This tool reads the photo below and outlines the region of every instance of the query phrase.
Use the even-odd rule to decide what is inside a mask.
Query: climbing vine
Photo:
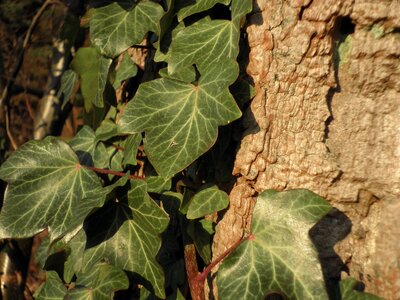
[[[59,96],[64,106],[71,104],[83,107],[84,124],[71,140],[52,137],[25,143],[0,167],[0,178],[8,183],[0,218],[0,239],[29,238],[47,229],[48,233],[37,255],[37,260],[46,271],[46,281],[36,293],[37,299],[111,299],[116,292],[121,297],[146,299],[152,297],[175,299],[204,299],[204,283],[212,268],[222,261],[217,277],[219,299],[259,299],[271,293],[278,293],[290,299],[328,299],[317,252],[308,236],[309,229],[332,209],[327,202],[311,192],[304,190],[283,192],[267,191],[259,195],[255,208],[250,233],[220,257],[212,260],[211,243],[219,213],[229,206],[228,191],[233,179],[229,176],[235,140],[235,121],[242,116],[241,110],[254,94],[244,72],[246,15],[252,11],[252,0],[223,0],[127,1],[92,1],[83,16],[70,16],[64,26],[64,35],[69,44],[72,58],[69,69],[63,74]],[[353,283],[341,285],[343,295],[356,293],[356,297],[375,298],[353,291]],[[72,46],[82,33],[89,37],[84,46],[74,50]],[[60,269],[50,262],[56,256],[62,259]]]

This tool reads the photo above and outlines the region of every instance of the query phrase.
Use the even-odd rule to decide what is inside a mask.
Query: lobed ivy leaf
[[[381,298],[377,296],[367,293],[362,292],[355,289],[357,287],[358,281],[353,278],[349,277],[339,282],[340,291],[341,295],[341,299],[346,300],[380,300]]]
[[[90,22],[90,28],[91,42],[101,54],[112,58],[117,56],[134,44],[141,42],[145,34],[150,31],[154,32],[158,32],[158,23],[164,12],[162,7],[157,3],[147,0],[143,0],[139,2],[131,0],[112,2],[111,4],[94,9]]]
[[[180,30],[173,39],[171,45],[168,58],[168,72],[171,74],[184,67],[191,66],[195,63],[199,68],[209,66],[227,58],[236,59],[239,52],[239,43],[241,22],[243,17],[252,10],[252,1],[248,0],[232,0],[231,8],[232,14],[232,20],[212,20],[206,17],[195,23]],[[197,1],[194,6],[203,6],[207,1]]]
[[[180,22],[185,18],[196,13],[197,13],[208,10],[218,3],[224,4],[225,5],[229,5],[229,4],[231,0],[198,0],[193,2],[183,1],[185,0],[181,0],[177,2],[179,7],[181,7],[177,13],[178,19],[179,23]],[[244,1],[246,0],[242,0],[240,1]]]
[[[218,126],[227,124],[240,117],[241,113],[233,98],[229,92],[228,87],[236,79],[238,72],[237,64],[229,59],[211,66],[204,73],[200,70],[201,75],[198,85],[162,78],[141,84],[133,100],[128,103],[121,118],[119,123],[121,130],[130,133],[136,133],[145,132],[144,147],[149,160],[159,174],[164,177],[171,177],[186,167],[211,147],[216,140]]]
[[[115,79],[113,85],[114,89],[116,89],[120,87],[121,86],[121,82],[137,75],[137,66],[127,53],[125,53],[121,62],[118,67],[116,71]]]
[[[135,272],[151,283],[154,293],[161,298],[165,297],[164,286],[164,279],[163,270],[156,260],[156,256],[161,246],[161,240],[160,235],[166,228],[169,221],[168,217],[147,194],[145,181],[131,180],[131,188],[127,196],[118,198],[118,201],[110,201],[101,209],[94,214],[89,218],[85,227],[86,234],[88,238],[83,260],[83,267],[82,271],[85,272],[98,262],[104,260],[111,264],[128,271]]]
[[[85,109],[88,111],[92,102],[96,107],[104,107],[104,93],[106,88],[108,73],[112,60],[101,56],[93,47],[88,47],[84,48],[80,48],[77,52],[71,64],[71,68],[77,73],[78,73],[81,79],[81,91],[85,101]]]
[[[54,271],[46,271],[46,280],[40,287],[35,294],[35,299],[38,300],[63,300],[67,292],[67,288],[66,288],[56,272]]]
[[[9,182],[5,195],[4,202],[0,215],[0,238],[24,238],[33,236],[48,227],[51,241],[63,235],[70,229],[81,209],[83,199],[93,196],[101,186],[99,179],[95,173],[80,166],[78,158],[74,152],[65,142],[53,137],[48,137],[40,141],[30,141],[18,149],[0,168],[0,179]]]
[[[245,241],[228,256],[222,263],[217,276],[217,282],[220,299],[260,299],[271,293],[281,293],[289,299],[328,299],[321,269],[316,251],[308,234],[310,228],[330,210],[331,206],[322,198],[308,190],[297,190],[278,192],[269,190],[260,194],[255,207],[251,226],[252,238]]]
[[[77,273],[76,287],[68,291],[67,295],[67,299],[71,299],[82,300],[86,299],[105,300],[113,299],[114,293],[116,291],[126,289],[129,287],[129,282],[127,276],[121,269],[104,263],[96,264],[88,273]]]
[[[58,98],[62,96],[63,94],[63,99],[62,108],[62,110],[69,101],[75,87],[78,81],[78,74],[72,70],[68,70],[66,71],[65,71],[61,78],[61,86],[58,92],[57,96]]]
[[[200,218],[204,216],[226,208],[229,203],[229,198],[227,194],[223,191],[218,189],[215,185],[208,188],[202,190],[196,194],[190,201],[188,205],[187,216],[188,219],[195,219]]]

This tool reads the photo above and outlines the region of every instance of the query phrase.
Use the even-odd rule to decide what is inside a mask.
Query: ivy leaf
[[[136,165],[137,163],[136,159],[138,148],[141,144],[142,138],[141,134],[136,133],[138,134],[133,134],[129,136],[128,137],[124,142],[124,147],[122,164],[125,165],[129,164],[132,165]]]
[[[164,68],[159,71],[159,75],[164,78],[175,79],[175,80],[190,83],[194,82],[196,79],[196,72],[193,66],[188,66],[178,70],[178,71],[172,74],[168,73],[167,67]]]
[[[214,186],[204,189],[197,193],[190,201],[188,206],[187,217],[189,219],[195,219],[200,218],[206,215],[223,209],[227,207],[229,203],[229,198],[227,194],[223,191],[219,190],[218,187],[214,185]]]
[[[339,284],[341,295],[341,299],[346,300],[380,300],[381,298],[371,294],[358,291],[355,288],[357,287],[358,281],[353,278],[350,278],[350,277],[340,281]]]
[[[90,105],[86,103],[93,103],[96,107],[104,107],[104,94],[106,86],[109,68],[113,60],[104,57],[97,53],[95,49],[91,47],[87,47],[85,48],[80,48],[77,52],[71,64],[72,69],[77,73],[78,73],[81,79],[81,91],[85,101],[85,107],[88,112]]]
[[[115,90],[121,86],[121,82],[137,75],[137,67],[136,65],[127,53],[126,52],[121,62],[116,71],[116,75],[113,86]]]
[[[131,0],[112,2],[111,4],[98,8],[94,9],[90,24],[91,42],[101,54],[111,58],[115,57],[133,45],[141,42],[145,34],[150,31],[157,32],[158,28],[158,23],[164,12],[160,5],[151,1],[144,0],[139,2]]]
[[[156,204],[148,195],[146,191],[146,183],[138,180],[135,181],[131,180],[131,188],[126,197],[121,197],[117,202],[109,201],[105,206],[90,217],[85,227],[86,234],[88,239],[84,256],[83,267],[82,271],[85,272],[98,262],[104,259],[109,263],[125,270],[135,272],[151,283],[155,293],[158,297],[165,298],[164,285],[164,277],[162,268],[158,263],[155,258],[161,245],[161,241],[160,234],[166,229],[169,219],[165,212],[160,209]]]
[[[67,103],[68,103],[73,92],[75,86],[78,81],[78,74],[72,70],[68,70],[66,71],[65,71],[61,78],[61,86],[58,92],[57,96],[59,99],[62,94],[63,94],[63,98],[62,109],[64,108]]]
[[[254,211],[251,229],[253,237],[245,241],[228,256],[222,263],[218,273],[217,281],[220,299],[260,299],[271,293],[282,293],[289,299],[328,299],[317,253],[308,234],[310,228],[332,208],[323,198],[307,190],[295,190],[278,193],[272,190],[268,190],[259,195]]]
[[[178,2],[182,2],[184,3],[179,3],[182,8],[179,10],[177,15],[178,17],[178,21],[180,22],[185,18],[188,16],[207,10],[213,7],[215,4],[220,3],[228,6],[231,0],[198,0],[188,5],[186,1],[182,1],[182,0]],[[242,0],[240,1],[244,1],[246,0]]]
[[[193,221],[189,222],[188,226],[187,231],[189,235],[193,240],[198,253],[203,260],[205,264],[209,264],[211,261],[211,237],[214,232],[213,226],[213,222],[208,220],[203,219],[199,221]]]
[[[216,140],[218,126],[227,124],[240,117],[241,113],[227,87],[236,79],[238,72],[237,64],[230,60],[212,66],[202,73],[198,85],[186,83],[169,79],[159,79],[141,84],[133,100],[128,103],[120,120],[121,130],[131,133],[147,132],[144,143],[146,153],[151,163],[159,174],[164,177],[171,177],[186,167],[211,147]]]
[[[58,272],[52,271],[46,271],[46,281],[43,283],[35,294],[35,299],[40,300],[63,300],[67,292],[67,290],[57,273]]]
[[[81,164],[89,166],[94,166],[100,168],[104,168],[108,166],[108,155],[107,150],[103,143],[98,143],[96,137],[95,133],[90,127],[85,125],[79,131],[74,137],[74,138],[70,140],[69,144],[76,153],[79,158]]]
[[[89,272],[77,274],[76,288],[68,291],[67,298],[80,300],[87,299],[106,300],[113,299],[114,293],[115,291],[120,290],[127,289],[129,285],[128,279],[125,273],[120,269],[113,266],[101,263],[92,268]]]
[[[71,229],[71,225],[79,214],[81,200],[91,196],[101,186],[100,181],[95,173],[80,166],[78,158],[71,148],[65,142],[53,137],[48,137],[41,141],[30,141],[17,150],[0,168],[0,179],[9,182],[5,195],[4,203],[0,216],[0,238],[24,238],[33,236],[48,227],[51,240],[61,236]]]

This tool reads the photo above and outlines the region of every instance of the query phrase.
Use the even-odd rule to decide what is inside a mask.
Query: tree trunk
[[[336,209],[314,231],[313,239],[319,252],[325,279],[334,281],[348,274],[364,283],[367,291],[388,299],[400,299],[400,243],[397,239],[400,235],[400,89],[400,2],[396,0],[270,0],[257,0],[247,28],[250,56],[247,71],[254,81],[257,93],[243,119],[245,131],[238,149],[233,174],[239,177],[230,195],[231,205],[218,225],[213,246],[213,256],[217,257],[244,234],[249,225],[256,195],[266,189],[284,190],[306,188],[326,198]],[[215,285],[211,292],[217,296]]]

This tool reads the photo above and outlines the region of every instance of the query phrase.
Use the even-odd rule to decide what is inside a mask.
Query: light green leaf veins
[[[145,151],[157,173],[164,177],[171,177],[186,167],[211,147],[216,140],[218,126],[227,124],[240,117],[241,113],[233,98],[229,92],[228,87],[237,77],[238,71],[237,64],[229,59],[211,66],[205,71],[200,70],[201,76],[197,85],[164,78],[151,81],[140,85],[134,99],[129,102],[119,123],[121,130],[130,133],[146,132],[146,136],[144,140]]]
[[[157,205],[148,195],[146,191],[146,183],[142,181],[136,181],[130,180],[131,188],[126,197],[118,198],[118,202],[110,201],[101,209],[90,217],[85,227],[86,234],[88,238],[83,260],[83,267],[82,271],[85,272],[98,262],[104,259],[109,263],[125,270],[137,273],[151,283],[153,289],[156,295],[161,298],[165,297],[164,292],[164,276],[162,268],[158,263],[155,258],[161,245],[161,240],[160,235],[167,227],[169,219],[166,213],[160,209]]]
[[[251,230],[253,238],[246,240],[227,257],[222,263],[218,273],[217,281],[220,299],[262,299],[268,294],[274,292],[282,293],[289,299],[328,299],[317,253],[308,234],[310,228],[332,208],[326,201],[317,195],[307,190],[293,190],[279,193],[269,190],[259,195],[252,218]]]
[[[70,229],[81,209],[80,205],[82,200],[92,196],[95,191],[101,187],[100,181],[95,173],[80,166],[78,158],[71,148],[65,142],[53,137],[48,137],[41,141],[30,141],[18,149],[0,168],[0,179],[9,182],[5,195],[4,203],[0,215],[0,238],[24,238],[32,236],[48,227],[52,240],[63,235]]]
[[[164,12],[160,5],[151,1],[145,0],[139,2],[126,0],[124,1],[112,2],[111,4],[94,9],[90,24],[90,31],[92,43],[101,54],[111,58],[115,57],[133,45],[141,42],[147,32],[158,32],[158,23]]]

